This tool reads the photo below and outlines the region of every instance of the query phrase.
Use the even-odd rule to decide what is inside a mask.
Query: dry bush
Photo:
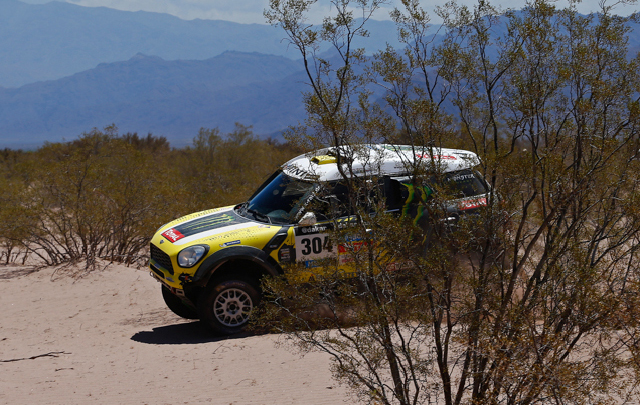
[[[111,126],[102,131],[94,130],[71,142],[47,144],[33,152],[6,151],[2,154],[0,202],[0,242],[4,248],[0,257],[5,263],[33,260],[44,265],[57,265],[83,263],[85,268],[95,268],[100,263],[116,262],[137,266],[146,266],[148,242],[159,226],[182,215],[195,211],[244,201],[250,194],[274,169],[294,152],[271,140],[265,141],[255,138],[249,128],[242,127],[227,136],[218,136],[218,131],[202,129],[191,147],[178,150],[171,148],[165,138],[150,135],[141,138],[136,134],[118,135],[115,127]]]

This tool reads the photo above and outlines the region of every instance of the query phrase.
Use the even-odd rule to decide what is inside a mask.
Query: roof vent
[[[320,155],[313,157],[310,162],[316,163],[318,165],[322,165],[326,164],[335,163],[337,162],[337,158],[333,156],[325,155]]]

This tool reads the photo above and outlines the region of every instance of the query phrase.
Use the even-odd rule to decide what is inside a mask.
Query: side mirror
[[[298,223],[298,225],[305,226],[311,226],[316,224],[317,223],[317,219],[314,213],[312,212],[306,212],[303,216]]]

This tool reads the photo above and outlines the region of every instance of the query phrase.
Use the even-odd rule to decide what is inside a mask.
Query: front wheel
[[[224,334],[232,334],[240,332],[247,326],[251,313],[260,301],[260,294],[257,289],[250,283],[246,281],[237,279],[227,279],[220,281],[211,283],[203,293],[198,302],[198,310],[201,320],[209,327],[215,331]]]

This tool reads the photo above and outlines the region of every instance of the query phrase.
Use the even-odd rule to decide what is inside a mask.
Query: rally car
[[[373,178],[383,187],[388,211],[406,212],[416,194],[412,187],[409,167],[436,162],[446,180],[455,185],[456,194],[450,209],[452,218],[486,205],[490,189],[475,168],[479,162],[476,154],[465,150],[421,148],[403,145],[360,145],[357,152],[328,148],[298,156],[283,165],[244,203],[190,214],[162,226],[152,238],[150,246],[150,274],[162,284],[162,294],[166,304],[177,315],[190,319],[199,319],[210,328],[222,334],[234,334],[245,328],[255,307],[261,299],[260,283],[261,277],[283,275],[283,266],[290,263],[303,263],[308,268],[319,271],[314,264],[329,256],[341,254],[339,250],[332,248],[329,237],[332,222],[348,220],[350,213],[319,212],[316,198],[321,189],[338,189],[345,175]]]

